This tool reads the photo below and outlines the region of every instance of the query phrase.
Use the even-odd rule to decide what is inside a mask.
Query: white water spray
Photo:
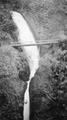
[[[31,80],[31,79],[34,75],[39,66],[39,51],[37,47],[38,46],[25,46],[24,49],[25,52],[29,63],[30,69],[30,75],[28,83],[27,89],[24,96],[24,102],[27,102],[27,104],[24,104],[24,120],[29,120],[29,118],[30,110],[29,112],[30,107],[29,92],[29,84]],[[24,18],[20,13],[13,11],[12,12],[11,10],[12,18],[14,22],[17,27],[18,33],[18,39],[21,44],[36,44],[35,39],[27,23]]]

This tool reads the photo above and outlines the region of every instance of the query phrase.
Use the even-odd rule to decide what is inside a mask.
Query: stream
[[[32,78],[33,76],[34,78],[34,75],[39,66],[39,51],[37,46],[25,46],[21,49],[23,49],[25,53],[29,64],[30,72],[29,81],[27,83],[27,87],[24,97],[24,107],[23,116],[24,120],[29,120],[30,112],[30,106],[29,91],[29,85]],[[17,38],[18,36],[18,42],[22,44],[36,44],[36,42],[33,34],[29,26],[28,25],[28,24],[23,16],[19,13],[15,11],[11,11],[11,15],[14,23],[15,23],[15,24],[17,28],[18,34]]]

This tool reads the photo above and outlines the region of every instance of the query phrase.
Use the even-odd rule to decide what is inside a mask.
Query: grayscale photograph
[[[0,120],[67,120],[67,0],[0,0]]]

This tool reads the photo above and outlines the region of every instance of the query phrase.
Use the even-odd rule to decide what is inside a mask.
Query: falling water
[[[24,102],[26,103],[27,101],[27,104],[24,104],[24,110],[23,117],[24,115],[24,120],[29,120],[30,108],[29,92],[29,84],[31,80],[31,79],[34,75],[39,66],[39,51],[37,47],[38,46],[27,46],[23,48],[25,49],[24,50],[26,54],[29,64],[30,68],[30,75],[26,91],[24,97]],[[17,27],[18,33],[18,39],[21,44],[35,44],[35,42],[36,44],[35,39],[27,23],[24,18],[20,13],[13,11],[11,11],[12,18],[14,22]]]

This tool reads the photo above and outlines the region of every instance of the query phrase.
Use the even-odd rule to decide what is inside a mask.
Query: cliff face
[[[67,118],[67,66],[66,68],[67,62],[67,50],[66,52],[67,47],[65,47],[66,45],[66,41],[64,44],[64,50],[60,50],[63,49],[63,44],[54,45],[54,49],[53,47],[50,48],[50,52],[47,54],[42,58],[41,58],[40,62],[40,66],[34,77],[31,81],[30,86],[30,107],[31,111],[30,118],[32,120],[45,120],[43,119],[48,120],[66,120]],[[53,48],[53,52],[52,50]]]
[[[31,104],[30,107],[31,111],[30,118],[32,120],[44,120],[45,117],[45,120],[66,120],[67,118],[67,66],[67,15],[67,1],[65,0],[13,0],[0,0],[0,47],[1,45],[0,52],[0,109],[0,119],[3,120],[12,120],[12,119],[16,120],[20,120],[24,117],[22,116],[23,112],[23,97],[26,87],[26,81],[28,80],[29,74],[29,69],[28,64],[21,49],[21,47],[15,47],[13,48],[11,47],[7,49],[5,46],[3,48],[3,45],[8,45],[12,43],[13,42],[17,42],[17,34],[16,27],[12,20],[10,13],[10,10],[15,10],[19,12],[24,15],[25,18],[29,24],[32,30],[37,42],[43,42],[47,41],[50,42],[59,41],[58,44],[54,44],[43,46],[40,47],[40,55],[41,57],[40,62],[40,66],[30,84],[30,100]],[[19,64],[19,69],[18,67]]]
[[[24,101],[24,94],[26,90],[27,86],[27,82],[29,79],[30,71],[26,56],[25,55],[23,49],[20,48],[22,47],[14,47],[8,46],[12,43],[14,43],[18,41],[16,30],[16,26],[14,24],[10,14],[10,10],[8,10],[12,8],[13,2],[18,8],[18,3],[15,2],[17,1],[0,1],[0,120],[18,120],[22,120],[23,118]],[[11,4],[11,8],[10,6]],[[15,6],[14,7],[15,9]]]
[[[24,16],[32,30],[37,42],[49,42],[64,41],[62,40],[67,39],[67,13],[66,15],[67,11],[67,4],[66,0],[49,0],[51,1],[45,0],[46,1],[42,0],[34,0],[36,1],[30,0],[11,0],[13,1],[9,0],[1,0],[0,3],[0,23],[1,25],[0,30],[1,28],[2,32],[6,32],[10,35],[10,39],[13,38],[12,42],[17,41],[17,37],[16,28],[11,18],[10,11],[11,10],[15,10],[19,12],[24,15]],[[49,46],[45,47],[42,48],[41,46],[41,51],[46,51],[46,50]]]
[[[31,1],[33,0],[28,0],[27,2],[22,4],[22,7],[21,12],[22,10],[25,16],[26,14],[26,19],[27,19],[30,25],[33,30],[34,34],[35,34],[36,38],[37,39],[41,41],[44,40],[44,41],[47,40],[49,41],[54,40],[54,41],[60,39],[58,40],[63,39],[66,37],[66,26],[67,16],[66,14],[67,10],[66,1],[62,0],[39,0]]]
[[[51,1],[45,0],[46,1],[42,0],[18,0],[20,1],[16,0],[1,0],[0,3],[0,9],[4,11],[7,11],[9,13],[10,10],[15,10],[21,12],[27,20],[36,38],[36,39],[41,40],[55,40],[53,41],[60,39],[58,40],[62,39],[62,40],[66,38],[67,30],[66,31],[67,27],[67,14],[66,16],[67,10],[67,1],[65,0],[49,0]],[[7,15],[8,17],[8,14]]]
[[[62,119],[66,120],[67,118],[67,96],[67,81],[66,79],[67,75],[67,70],[66,66],[67,62],[66,56],[67,56],[67,18],[67,1],[65,0],[44,0],[46,1],[40,0],[35,0],[34,2],[32,1],[23,8],[28,11],[24,12],[27,16],[27,20],[30,19],[30,23],[32,29],[33,28],[34,33],[39,42],[45,41],[43,42],[47,41],[51,42],[52,41],[59,41],[58,44],[54,44],[43,46],[41,46],[40,54],[41,56],[40,62],[40,66],[34,77],[31,81],[30,86],[30,99],[31,107],[30,105],[31,112],[30,119],[33,120],[64,120]],[[62,40],[63,42],[63,43],[61,42]],[[28,9],[25,9],[26,8]]]
[[[13,119],[15,120],[19,120],[17,119],[22,120],[23,118],[23,111],[24,99],[24,95],[27,85],[26,81],[28,81],[29,77],[29,68],[26,58],[22,52],[18,52],[16,49],[9,46],[5,46],[5,45],[1,47],[0,48],[0,120],[10,120],[8,119],[13,120]]]

